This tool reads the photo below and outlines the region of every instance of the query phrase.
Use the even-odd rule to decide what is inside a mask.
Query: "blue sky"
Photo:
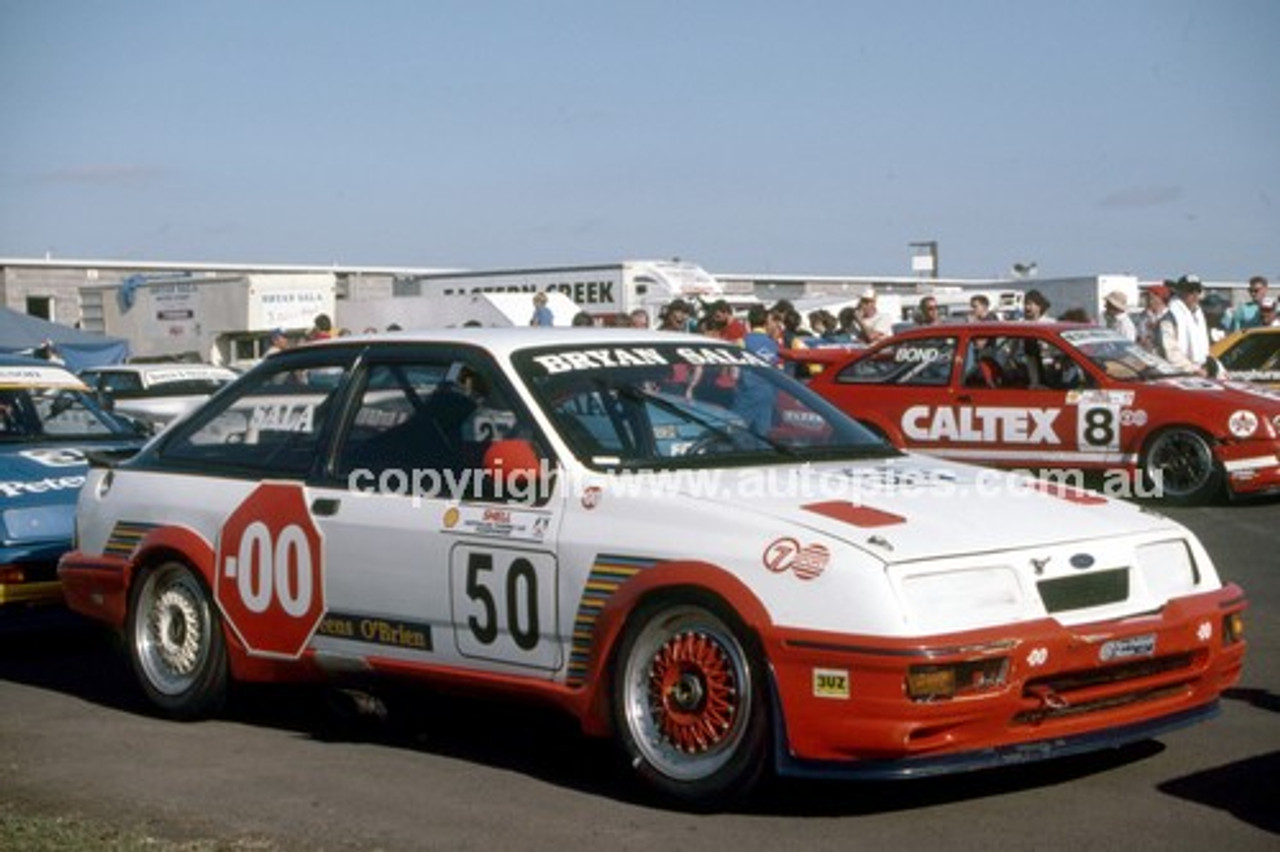
[[[943,276],[1003,275],[1014,262],[1036,261],[1042,277],[1127,271],[1148,279],[1193,272],[1211,280],[1280,274],[1280,3],[1275,0],[1002,0],[883,2],[645,2],[362,0],[260,0],[256,2],[0,0],[0,256],[488,268],[679,256],[720,272],[909,275],[912,241],[937,240]]]

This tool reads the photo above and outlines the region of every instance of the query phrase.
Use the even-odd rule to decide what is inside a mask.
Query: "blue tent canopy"
[[[128,342],[123,339],[88,333],[66,326],[50,322],[7,308],[0,308],[0,352],[17,353],[33,351],[51,341],[70,370],[77,372],[88,367],[109,365],[125,361],[129,354]]]

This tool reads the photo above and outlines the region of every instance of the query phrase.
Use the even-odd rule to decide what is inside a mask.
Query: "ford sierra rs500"
[[[121,629],[138,683],[155,706],[179,719],[207,716],[224,704],[230,682],[381,677],[484,688],[499,696],[546,699],[579,719],[586,733],[614,737],[627,767],[671,801],[711,808],[744,794],[768,767],[790,775],[917,776],[1076,752],[1147,738],[1211,716],[1243,665],[1242,590],[1221,579],[1208,553],[1185,527],[1125,503],[900,451],[773,366],[732,344],[682,334],[617,330],[461,329],[388,338],[348,338],[297,348],[268,359],[125,463],[92,470],[79,504],[77,549],[62,560],[61,573],[72,607]],[[737,401],[745,393],[753,409],[767,398],[777,416],[745,418]],[[725,382],[698,382],[708,370],[723,373]]]

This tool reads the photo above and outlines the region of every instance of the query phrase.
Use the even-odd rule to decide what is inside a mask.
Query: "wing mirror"
[[[496,490],[499,497],[522,499],[533,498],[544,479],[544,463],[532,442],[526,439],[506,439],[493,442],[485,451],[483,466],[491,484]]]

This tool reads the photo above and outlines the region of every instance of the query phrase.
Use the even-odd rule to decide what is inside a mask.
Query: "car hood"
[[[1206,393],[1205,402],[1230,407],[1261,409],[1270,414],[1280,414],[1280,393],[1260,384],[1238,379],[1234,377],[1226,381],[1196,378],[1168,378],[1149,382],[1146,387],[1166,389],[1172,393],[1183,394],[1189,391]]]
[[[0,447],[0,537],[6,545],[57,540],[71,540],[75,508],[79,492],[85,481],[88,465],[82,448],[53,444],[28,445]],[[91,446],[93,450],[117,449],[137,445],[136,440],[98,442]]]
[[[846,542],[884,561],[900,562],[1041,546],[1163,530],[1181,533],[1181,528],[1164,517],[1126,502],[1042,480],[945,461],[917,453],[889,459],[792,467],[719,471],[713,490],[705,487],[711,480],[692,478],[683,495],[693,500],[715,502],[754,529],[789,526],[803,528]]]
[[[27,449],[0,454],[0,537],[6,545],[71,538],[74,510],[79,491],[85,480],[87,464],[78,452],[63,450],[53,451]]]

